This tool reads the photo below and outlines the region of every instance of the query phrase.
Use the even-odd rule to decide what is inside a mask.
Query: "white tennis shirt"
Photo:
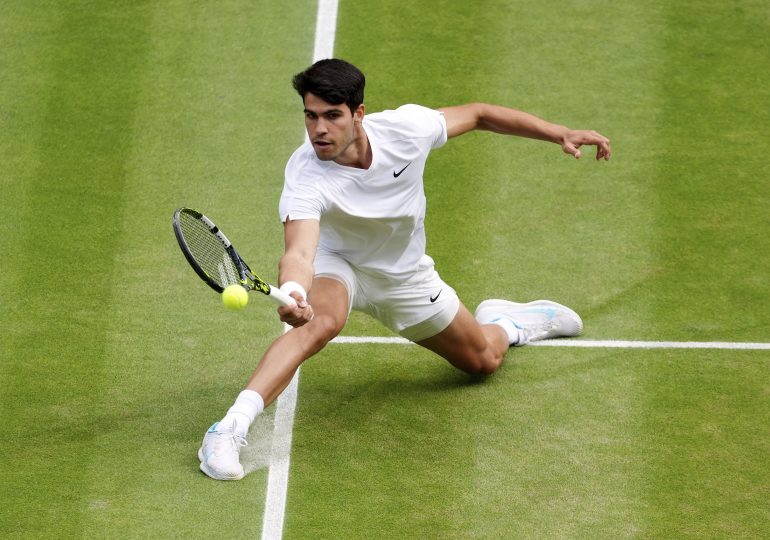
[[[420,260],[425,254],[426,240],[424,226],[426,203],[423,185],[423,171],[429,152],[443,145],[447,139],[446,124],[442,113],[419,105],[405,105],[397,109],[366,115],[362,123],[372,149],[372,164],[367,170],[343,166],[331,161],[320,161],[308,140],[294,152],[286,166],[284,187],[279,206],[280,220],[316,219],[320,221],[319,249],[339,256],[355,267],[365,272],[397,280],[407,279],[417,271]]]

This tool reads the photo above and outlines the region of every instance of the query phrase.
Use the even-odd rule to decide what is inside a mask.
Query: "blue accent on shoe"
[[[547,307],[545,308],[535,308],[523,310],[522,309],[521,313],[527,313],[544,314],[547,318],[547,320],[552,320],[558,312],[552,307]]]
[[[209,428],[208,432],[211,433],[216,432],[216,429],[219,423],[220,422],[216,422]]]
[[[506,317],[502,316],[489,321],[488,325],[489,324],[495,323],[498,321],[503,320],[507,320],[513,324],[513,326],[520,330],[524,329],[524,327],[520,325],[513,319],[509,317]]]

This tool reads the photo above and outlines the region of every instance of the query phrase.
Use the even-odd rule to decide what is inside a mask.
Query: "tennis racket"
[[[295,300],[276,287],[270,285],[259,277],[255,275],[239,255],[229,240],[209,218],[197,211],[187,208],[180,208],[175,211],[173,217],[173,226],[176,238],[186,259],[201,279],[220,294],[228,285],[239,284],[249,291],[259,291],[279,305],[296,305]]]

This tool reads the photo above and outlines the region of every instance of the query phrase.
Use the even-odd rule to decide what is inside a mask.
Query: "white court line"
[[[336,32],[336,24],[338,5],[338,0],[319,0],[317,15],[314,48],[313,59],[313,63],[326,58],[332,58]]]
[[[282,536],[287,490],[294,416],[296,407],[299,372],[299,368],[288,386],[277,399],[275,412],[273,441],[271,449],[262,533],[262,540],[279,540]]]
[[[273,440],[270,457],[262,533],[261,540],[278,540],[282,538],[288,482],[293,424],[297,398],[299,373],[298,369],[289,385],[279,397],[276,403]],[[336,31],[336,23],[338,7],[338,0],[319,0],[317,14],[313,58],[312,62],[332,57]]]
[[[744,342],[695,342],[649,341],[633,341],[615,340],[603,341],[581,340],[552,340],[532,343],[531,345],[556,347],[593,348],[626,348],[649,349],[710,349],[733,350],[770,350],[770,343]]]
[[[717,349],[740,350],[770,350],[770,343],[734,342],[687,342],[607,340],[601,341],[600,340],[551,340],[530,343],[530,346],[564,347],[581,348],[626,348],[649,349]],[[339,336],[331,341],[332,343],[345,344],[364,344],[368,343],[391,344],[412,344],[409,340],[399,337],[381,337],[373,336],[367,337]]]

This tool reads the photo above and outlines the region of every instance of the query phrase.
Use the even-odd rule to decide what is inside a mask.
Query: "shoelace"
[[[550,331],[558,326],[554,319],[536,323],[521,323],[517,321],[514,321],[514,325],[520,330],[520,342],[525,343],[541,339],[549,333]]]
[[[217,454],[224,449],[223,446],[227,445],[237,452],[240,452],[240,447],[244,447],[248,445],[247,440],[243,437],[232,432],[215,432],[216,437],[215,437],[213,445],[213,453]]]

